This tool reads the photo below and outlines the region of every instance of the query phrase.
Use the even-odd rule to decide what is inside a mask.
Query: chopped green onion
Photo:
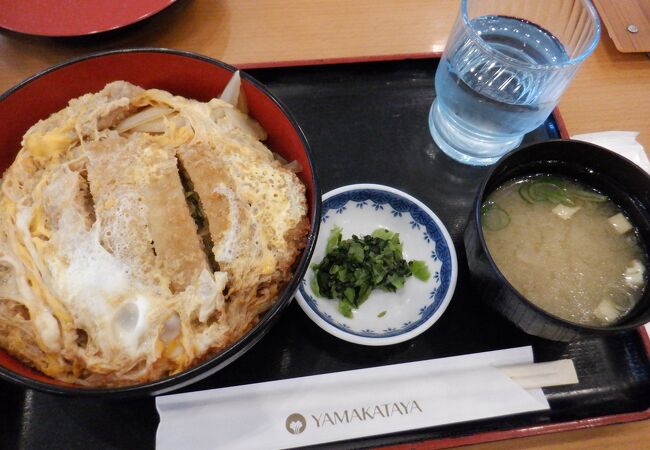
[[[570,195],[579,199],[583,200],[597,203],[601,203],[607,201],[608,197],[604,195],[589,191],[581,190],[570,190]]]
[[[489,201],[484,203],[481,209],[481,222],[483,227],[489,230],[496,231],[505,228],[510,222],[510,217],[508,213],[497,205],[496,203]]]
[[[551,192],[547,195],[547,199],[553,203],[558,204],[562,204],[566,206],[572,207],[576,207],[576,202],[570,198],[562,191],[560,192]]]
[[[535,201],[530,195],[529,190],[531,184],[527,182],[521,184],[519,188],[518,192],[521,198],[528,203],[532,204],[536,202]]]
[[[583,201],[596,202],[603,202],[607,200],[607,197],[598,193],[579,189],[569,188],[565,180],[558,179],[544,176],[530,179],[522,184],[519,189],[519,194],[523,199],[529,203],[548,201],[557,204],[573,207],[580,205]]]
[[[536,201],[542,201],[547,200],[549,196],[556,195],[563,195],[563,190],[560,186],[544,181],[535,181],[537,182],[532,182],[529,188],[529,193],[532,199]]]

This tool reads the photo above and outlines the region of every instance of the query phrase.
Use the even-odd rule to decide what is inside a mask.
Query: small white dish
[[[354,184],[334,189],[323,196],[321,223],[318,239],[310,264],[319,262],[325,257],[327,240],[334,225],[342,228],[343,239],[349,239],[354,234],[359,236],[368,235],[378,228],[385,228],[398,233],[403,244],[403,255],[406,260],[423,260],[432,274],[426,283],[410,276],[403,287],[394,293],[375,290],[370,296],[353,314],[353,318],[347,318],[338,311],[338,301],[315,296],[309,285],[315,272],[310,268],[302,281],[296,294],[298,302],[307,315],[324,330],[341,339],[358,344],[377,346],[394,344],[408,340],[424,332],[439,319],[447,307],[455,290],[458,268],[455,250],[448,232],[438,217],[425,205],[414,197],[391,187],[374,184]]]

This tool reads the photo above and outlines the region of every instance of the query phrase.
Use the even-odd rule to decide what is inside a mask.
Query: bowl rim
[[[640,167],[628,159],[617,153],[604,147],[589,142],[571,139],[553,139],[538,142],[534,142],[518,148],[507,153],[492,166],[479,187],[471,213],[474,219],[480,244],[486,256],[490,266],[498,277],[501,283],[514,293],[519,300],[546,319],[560,325],[581,333],[598,334],[608,334],[631,330],[644,325],[642,324],[617,325],[602,327],[594,326],[568,321],[548,312],[529,300],[518,290],[513,286],[501,271],[489,252],[481,225],[481,207],[482,201],[486,195],[485,190],[495,174],[508,159],[518,153],[525,151],[530,151],[530,148],[551,144],[555,145],[561,143],[565,145],[580,145],[592,148],[595,152],[600,152],[611,158],[617,159],[629,166],[630,170],[634,170],[642,174],[647,178],[650,186],[650,176]],[[541,161],[552,161],[549,159],[543,159],[532,159],[528,162]],[[646,285],[644,290],[650,289],[650,285]],[[553,161],[561,161],[561,159],[553,159]],[[588,165],[584,166],[589,169]],[[650,245],[649,241],[646,245]]]
[[[410,194],[390,186],[372,183],[360,183],[341,186],[331,190],[323,195],[323,202],[346,192],[365,189],[386,192],[405,199],[419,207],[437,226],[449,251],[451,271],[449,285],[439,306],[429,318],[411,330],[396,335],[388,336],[369,337],[356,335],[338,327],[325,320],[319,313],[315,311],[303,295],[300,288],[296,291],[295,296],[301,308],[310,319],[323,330],[338,338],[351,343],[369,346],[386,346],[401,343],[414,338],[428,330],[441,318],[451,302],[455,291],[459,269],[455,247],[452,239],[446,227],[440,218],[424,203]],[[301,282],[306,283],[306,278]]]
[[[270,326],[290,303],[295,292],[307,268],[313,253],[320,225],[322,199],[311,149],[304,132],[288,108],[260,82],[247,73],[240,70],[240,76],[252,85],[276,105],[295,131],[304,149],[311,170],[313,187],[313,206],[310,218],[311,222],[306,244],[299,259],[294,264],[295,269],[290,280],[278,296],[274,304],[250,330],[224,350],[177,374],[149,382],[117,387],[87,387],[68,384],[48,383],[22,375],[0,365],[0,378],[30,388],[48,393],[88,397],[102,397],[121,398],[155,396],[177,390],[199,381],[217,372],[245,353],[269,331]],[[233,73],[239,69],[219,60],[193,52],[159,47],[135,47],[121,49],[95,52],[71,59],[44,69],[16,84],[0,95],[0,103],[14,93],[36,80],[50,73],[74,64],[93,59],[120,54],[158,53],[203,61]]]
[[[154,16],[172,6],[178,0],[159,0],[152,6],[142,10],[138,10],[138,15],[129,14],[127,19],[119,20],[112,19],[100,25],[96,23],[97,17],[93,17],[90,21],[86,20],[86,27],[81,27],[67,26],[66,31],[62,30],[58,31],[48,31],[48,28],[40,24],[23,26],[26,21],[20,20],[17,23],[15,19],[7,21],[5,16],[1,27],[12,32],[26,36],[46,37],[55,38],[72,38],[94,36],[105,33],[109,33],[138,23]],[[95,24],[88,27],[88,22]],[[102,14],[103,18],[107,14]]]

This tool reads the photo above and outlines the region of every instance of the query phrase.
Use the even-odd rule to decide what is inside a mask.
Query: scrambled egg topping
[[[92,386],[115,386],[150,381],[179,372],[228,346],[245,333],[272,304],[291,274],[291,266],[304,244],[307,230],[305,191],[297,176],[261,142],[267,135],[257,122],[225,101],[217,99],[204,103],[176,96],[162,90],[146,90],[120,81],[109,84],[100,92],[73,99],[65,109],[34,125],[24,136],[20,152],[1,180],[0,208],[0,346],[41,372],[63,381]]]

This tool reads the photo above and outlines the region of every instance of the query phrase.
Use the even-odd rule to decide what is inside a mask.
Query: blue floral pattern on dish
[[[376,212],[387,209],[393,217],[406,221],[410,229],[420,230],[423,245],[432,246],[429,260],[425,261],[430,267],[440,262],[439,270],[431,270],[431,276],[437,285],[429,292],[427,304],[419,309],[419,319],[406,321],[399,327],[380,327],[373,329],[354,330],[348,325],[333,317],[319,308],[318,303],[308,292],[306,283],[301,283],[299,290],[306,303],[323,319],[333,326],[352,334],[363,337],[380,338],[395,336],[408,332],[416,328],[433,316],[440,307],[449,289],[452,277],[452,261],[449,247],[442,231],[432,217],[418,205],[408,199],[391,192],[373,189],[355,189],[338,194],[323,201],[322,210],[322,223],[327,223],[332,218],[331,211],[341,214],[350,201],[357,208],[362,208],[367,204]]]

